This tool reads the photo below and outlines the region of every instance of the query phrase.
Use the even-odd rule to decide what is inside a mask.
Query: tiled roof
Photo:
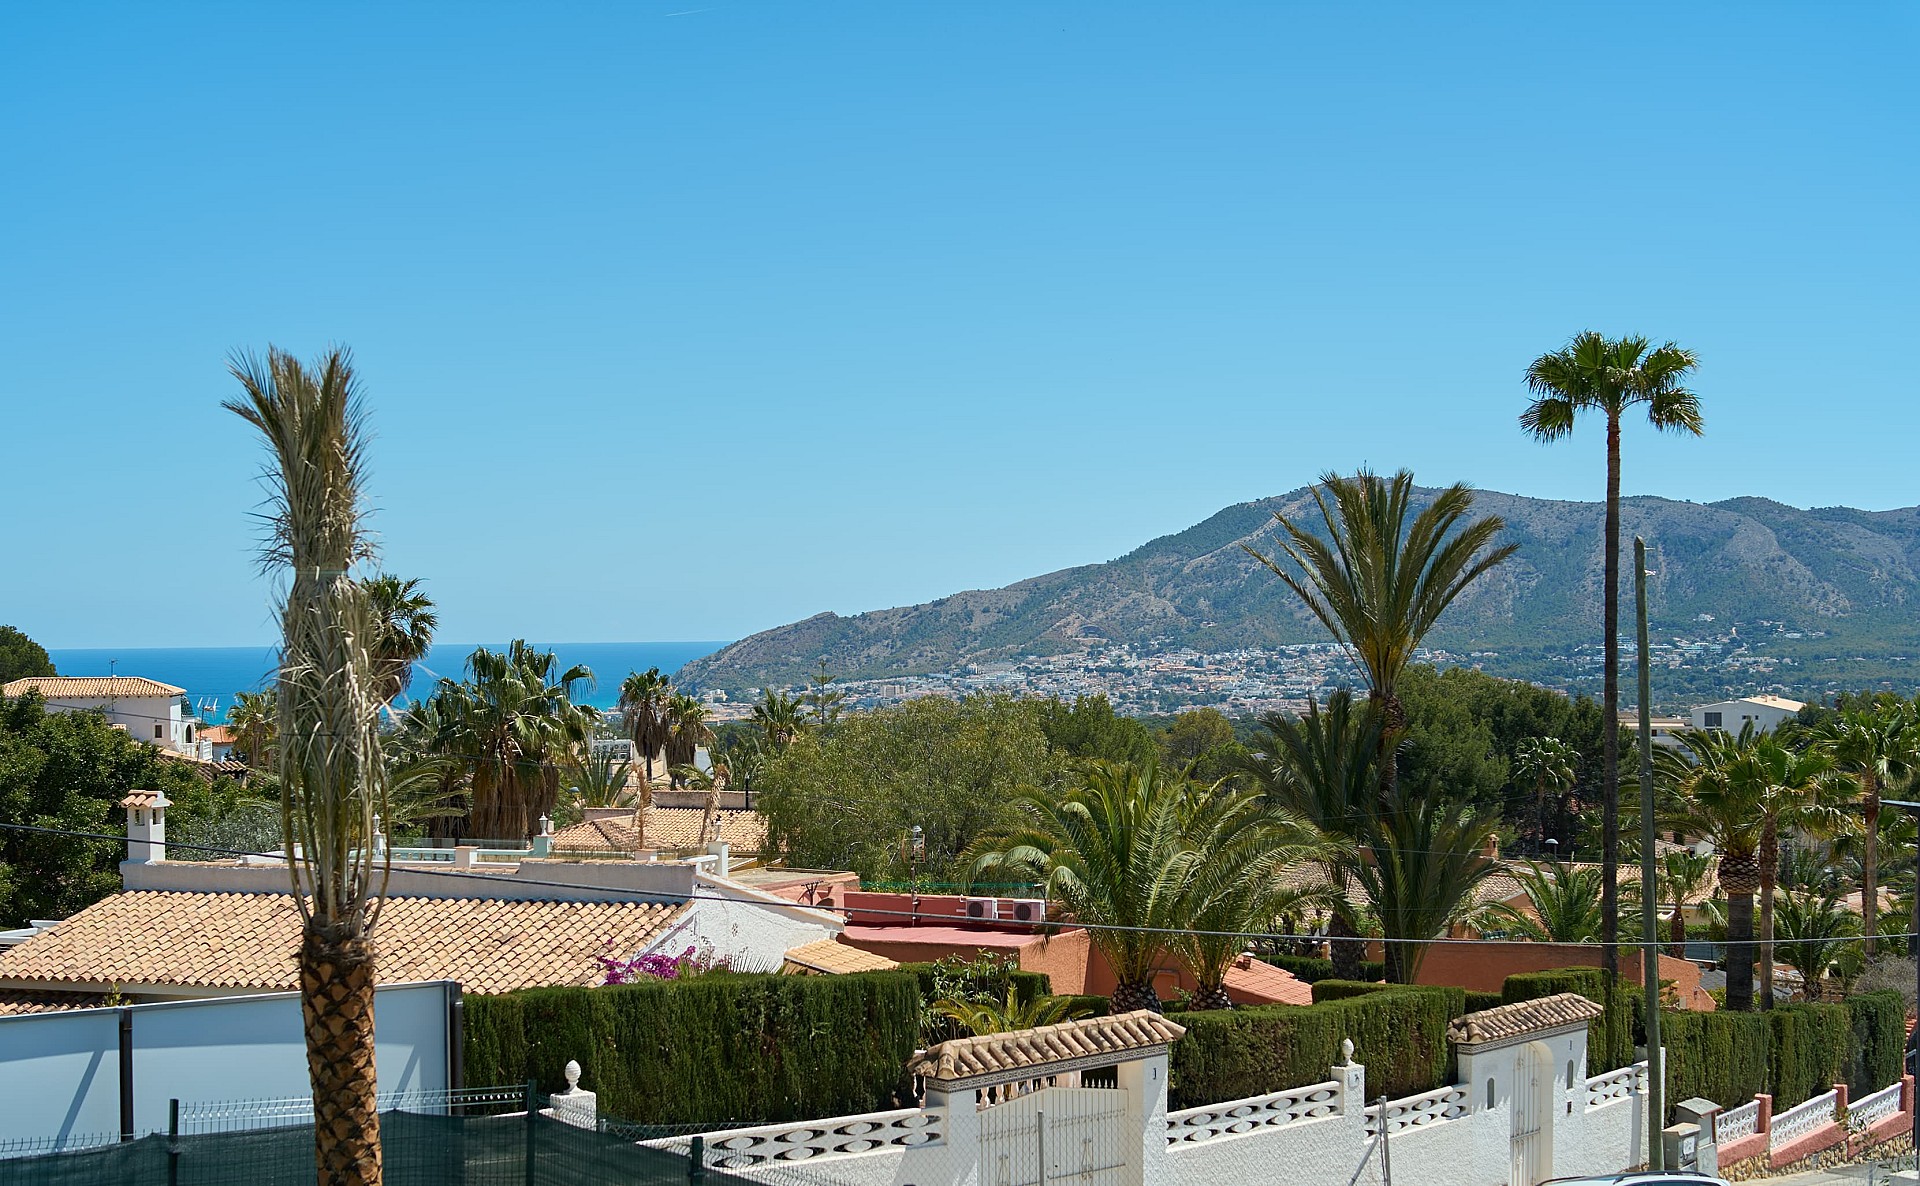
[[[640,847],[629,816],[581,823],[557,832],[552,843],[555,853],[635,853]],[[680,849],[700,847],[699,837],[704,813],[701,808],[648,807],[645,845],[652,848]],[[738,853],[758,853],[765,847],[765,823],[756,811],[720,810],[715,818],[718,837]]]
[[[1602,1014],[1602,1007],[1577,993],[1563,993],[1467,1014],[1453,1021],[1449,1027],[1448,1036],[1451,1041],[1471,1044],[1515,1038],[1575,1024],[1583,1024]]]
[[[218,725],[204,727],[198,732],[199,739],[214,744],[232,744],[237,740],[235,731],[231,726]]]
[[[171,806],[172,802],[164,797],[164,793],[148,789],[132,789],[117,805],[123,808],[147,808]]]
[[[1230,996],[1240,1003],[1257,1003],[1264,1002],[1301,1005],[1312,1005],[1311,985],[1285,970],[1251,957],[1242,955],[1229,963],[1224,976],[1224,985]]]
[[[1138,1010],[1124,1014],[1075,1020],[1016,1032],[955,1039],[938,1044],[910,1061],[908,1070],[932,1080],[951,1083],[1011,1073],[1042,1073],[1052,1064],[1079,1063],[1127,1053],[1170,1045],[1185,1033],[1185,1028],[1150,1010]]]
[[[82,993],[51,991],[0,990],[0,1016],[29,1014],[99,1007],[107,1002],[107,993]]]
[[[1804,703],[1771,694],[1760,694],[1743,698],[1749,702],[1796,713],[1801,711],[1805,707]]]
[[[0,986],[102,990],[116,985],[131,993],[144,986],[275,991],[296,988],[295,959],[301,925],[291,897],[285,894],[128,891],[110,896],[0,955]],[[682,904],[393,898],[382,907],[376,930],[378,978],[387,983],[444,979],[459,981],[467,992],[486,995],[539,986],[596,984],[602,973],[595,959],[610,943],[623,955],[636,952],[681,914]]]
[[[0,687],[0,693],[8,697],[17,697],[36,691],[45,699],[70,699],[138,697],[176,697],[185,694],[185,689],[142,677],[51,677],[21,677]]]
[[[828,974],[843,974],[893,970],[900,965],[894,960],[828,939],[790,949],[785,955],[786,970]]]

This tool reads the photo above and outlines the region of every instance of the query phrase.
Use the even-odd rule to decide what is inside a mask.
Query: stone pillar
[[[537,858],[545,858],[550,856],[554,835],[551,818],[543,815],[539,821],[539,832],[533,838],[531,848],[531,855]]]
[[[950,1183],[954,1186],[979,1186],[987,1180],[986,1172],[980,1164],[981,1148],[981,1130],[976,1089],[962,1089],[949,1092],[929,1087],[923,1105],[927,1110],[944,1109],[944,1133],[942,1143],[910,1147],[905,1154],[898,1180],[904,1183]]]
[[[1118,1086],[1128,1093],[1128,1131],[1139,1133],[1140,1157],[1130,1160],[1127,1180],[1135,1186],[1145,1183],[1161,1183],[1169,1180],[1166,1167],[1167,1143],[1168,1052],[1160,1047],[1141,1059],[1119,1063],[1116,1069]]]
[[[597,1130],[597,1093],[579,1088],[581,1068],[577,1061],[570,1060],[563,1069],[568,1088],[550,1096],[550,1112],[554,1119],[576,1127],[591,1130]]]
[[[726,878],[730,876],[730,845],[723,841],[714,841],[706,845],[706,852],[717,858],[713,863],[712,870],[714,875],[721,878]]]
[[[1354,1045],[1350,1039],[1342,1039],[1343,1064],[1333,1069],[1335,1077],[1341,1083],[1342,1095],[1342,1114],[1355,1133],[1364,1139],[1367,1100],[1366,1093],[1365,1066],[1353,1060]]]
[[[471,845],[457,845],[454,849],[454,867],[458,869],[470,869],[474,867],[478,850],[477,846]]]

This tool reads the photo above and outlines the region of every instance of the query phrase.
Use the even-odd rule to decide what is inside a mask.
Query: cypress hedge
[[[1851,1020],[1844,1006],[1829,1004],[1793,1004],[1777,1006],[1763,1015],[1770,1023],[1769,1076],[1775,1110],[1785,1110],[1827,1090],[1833,1083],[1846,1081],[1850,1065]]]
[[[1725,1107],[1734,1107],[1769,1089],[1772,1035],[1766,1014],[1719,1011],[1708,1013],[1668,1010],[1661,1014],[1662,1042],[1667,1051],[1666,1098],[1670,1107],[1691,1097],[1705,1097]]]
[[[1504,982],[1501,996],[1503,1005],[1569,992],[1577,993],[1602,1006],[1603,1014],[1590,1023],[1588,1043],[1588,1074],[1599,1075],[1634,1063],[1637,1000],[1634,993],[1598,967],[1575,967],[1509,976]]]
[[[1265,953],[1258,957],[1265,962],[1288,971],[1298,979],[1310,984],[1334,978],[1333,961],[1327,958],[1300,956],[1279,953]],[[1359,967],[1362,980],[1378,981],[1385,978],[1385,966],[1383,961],[1363,961]]]
[[[1330,995],[1310,1006],[1271,1005],[1188,1013],[1179,1019],[1188,1031],[1173,1047],[1170,1074],[1170,1107],[1178,1108],[1223,1102],[1325,1081],[1341,1058],[1341,1041],[1353,1040],[1356,1060],[1367,1065],[1367,1094],[1400,1097],[1430,1090],[1448,1081],[1452,1051],[1446,1039],[1447,1027],[1463,1003],[1463,991],[1404,986],[1365,985],[1367,992],[1348,992],[1355,982],[1323,982],[1315,985],[1316,996],[1324,986]]]
[[[1848,997],[1843,1003],[1849,1015],[1851,1034],[1849,1048],[1853,1056],[1847,1075],[1851,1096],[1856,1098],[1899,1082],[1904,1066],[1905,1026],[1905,1003],[1902,994],[1891,989]]]
[[[581,1062],[584,1083],[599,1094],[603,1111],[633,1123],[676,1124],[791,1120],[865,1112],[892,1107],[919,1034],[920,996],[913,975],[884,972],[836,976],[708,974],[684,981],[656,981],[596,988],[547,988],[466,999],[464,1049],[466,1082],[486,1086],[536,1081],[546,1092],[564,1089],[563,1067],[570,1058]]]
[[[1886,991],[1856,996],[1841,1004],[1806,1003],[1782,1005],[1766,1013],[1663,1011],[1661,1036],[1668,1052],[1667,1092],[1670,1102],[1700,1095],[1727,1107],[1739,1106],[1762,1091],[1772,1094],[1776,1111],[1793,1107],[1843,1081],[1855,1098],[1896,1083],[1903,1069],[1905,1003],[1899,993]]]
[[[1464,1008],[1467,1014],[1497,1007],[1505,1003],[1502,993],[1466,990]]]

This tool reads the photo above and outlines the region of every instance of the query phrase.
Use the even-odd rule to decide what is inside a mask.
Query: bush
[[[1326,958],[1298,956],[1281,953],[1270,953],[1259,956],[1263,961],[1287,971],[1299,979],[1310,984],[1323,980],[1332,979],[1334,975],[1333,962]],[[1363,961],[1360,966],[1361,980],[1381,981],[1385,975],[1385,966],[1383,961]]]
[[[1666,1096],[1669,1107],[1691,1097],[1705,1097],[1725,1107],[1736,1107],[1769,1088],[1771,1033],[1766,1014],[1727,1012],[1706,1013],[1666,1010],[1661,1013],[1662,1042],[1667,1051]]]
[[[1497,1007],[1505,1003],[1502,993],[1467,990],[1465,994],[1464,1010],[1467,1014]]]
[[[921,1045],[928,1046],[967,1034],[957,1022],[935,1011],[933,1005],[943,999],[989,1004],[1004,1004],[1011,985],[1017,1001],[1024,1004],[1039,996],[1051,995],[1051,983],[1048,974],[1019,970],[1010,960],[983,952],[969,958],[955,954],[935,962],[902,964],[899,969],[915,976],[921,1000]]]
[[[1367,985],[1364,992],[1348,993],[1351,982],[1321,982],[1314,990],[1326,987],[1330,998],[1310,1006],[1271,1005],[1185,1014],[1181,1021],[1188,1031],[1173,1047],[1170,1072],[1171,1108],[1223,1102],[1325,1081],[1340,1061],[1343,1038],[1355,1042],[1355,1059],[1367,1065],[1367,1093],[1399,1097],[1430,1090],[1448,1081],[1452,1053],[1445,1033],[1463,1000],[1462,991],[1400,986]]]
[[[1064,999],[1069,1003],[1068,1010],[1070,1015],[1079,1018],[1107,1016],[1111,1011],[1111,1003],[1109,997],[1102,995],[1084,995],[1064,994],[1054,999]]]
[[[1785,1110],[1827,1090],[1833,1083],[1846,1081],[1850,1063],[1851,1021],[1844,1006],[1829,1004],[1794,1004],[1778,1006],[1764,1015],[1770,1025],[1769,1080],[1776,1110]]]
[[[1510,1004],[1568,992],[1577,993],[1603,1007],[1603,1014],[1590,1023],[1588,1042],[1588,1074],[1599,1075],[1634,1063],[1637,999],[1634,993],[1598,967],[1573,967],[1564,969],[1512,975],[1503,982],[1502,1003]]]
[[[887,972],[832,976],[708,974],[694,979],[594,988],[547,988],[466,998],[464,1054],[466,1082],[483,1085],[536,1082],[543,1091],[564,1089],[563,1067],[570,1058],[581,1062],[584,1082],[599,1094],[602,1110],[627,1121],[651,1124],[701,1124],[731,1121],[782,1121],[874,1111],[892,1106],[918,1036],[921,1004],[913,976]]]
[[[1889,1086],[1899,1080],[1903,1072],[1905,1035],[1905,1000],[1899,991],[1883,990],[1849,997],[1842,1003],[1850,1018],[1852,1061],[1847,1073],[1850,1095],[1855,1098]]]

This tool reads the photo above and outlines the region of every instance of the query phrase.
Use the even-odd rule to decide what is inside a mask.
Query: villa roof
[[[1797,713],[1805,707],[1805,703],[1770,694],[1760,694],[1741,698],[1744,701]]]
[[[187,989],[280,991],[297,988],[295,957],[302,925],[291,896],[283,893],[221,893],[135,890],[115,894],[0,954],[0,988],[105,991],[117,986],[129,993]],[[378,921],[378,977],[384,983],[454,979],[468,992],[487,996],[530,987],[596,984],[603,974],[595,958],[609,946],[624,953],[639,951],[684,911],[685,904],[398,897],[384,903]]]
[[[129,809],[164,807],[173,805],[162,792],[149,789],[132,789],[119,801],[118,806]]]
[[[0,1016],[9,1016],[101,1007],[106,1004],[109,995],[105,993],[81,993],[54,991],[0,990]]]
[[[100,699],[154,697],[177,697],[185,694],[185,689],[142,677],[69,677],[49,676],[16,679],[0,687],[0,693],[8,697],[19,697],[35,691],[46,699]]]
[[[198,735],[199,739],[214,744],[232,744],[237,740],[236,733],[233,727],[224,725],[215,725],[201,728]]]
[[[803,945],[785,952],[785,970],[827,974],[844,974],[877,971],[888,971],[898,968],[899,964],[891,959],[829,939]]]
[[[555,835],[551,846],[556,854],[577,853],[630,854],[639,851],[641,838],[637,836],[630,816],[588,821],[562,830]],[[701,808],[665,807],[648,807],[644,842],[651,848],[683,849],[700,847],[700,835],[704,812]],[[764,820],[754,811],[720,809],[716,814],[717,837],[739,853],[762,852],[766,842]]]
[[[1588,1022],[1602,1014],[1602,1006],[1576,993],[1562,993],[1542,998],[1505,1005],[1464,1015],[1450,1023],[1447,1037],[1453,1042],[1471,1044],[1507,1040]]]
[[[1104,1065],[1123,1060],[1125,1054],[1169,1046],[1183,1035],[1186,1028],[1148,1009],[1123,1014],[1070,1021],[1027,1030],[954,1039],[939,1044],[910,1060],[909,1071],[933,1081],[957,1084],[1046,1073],[1064,1063],[1081,1066]]]

